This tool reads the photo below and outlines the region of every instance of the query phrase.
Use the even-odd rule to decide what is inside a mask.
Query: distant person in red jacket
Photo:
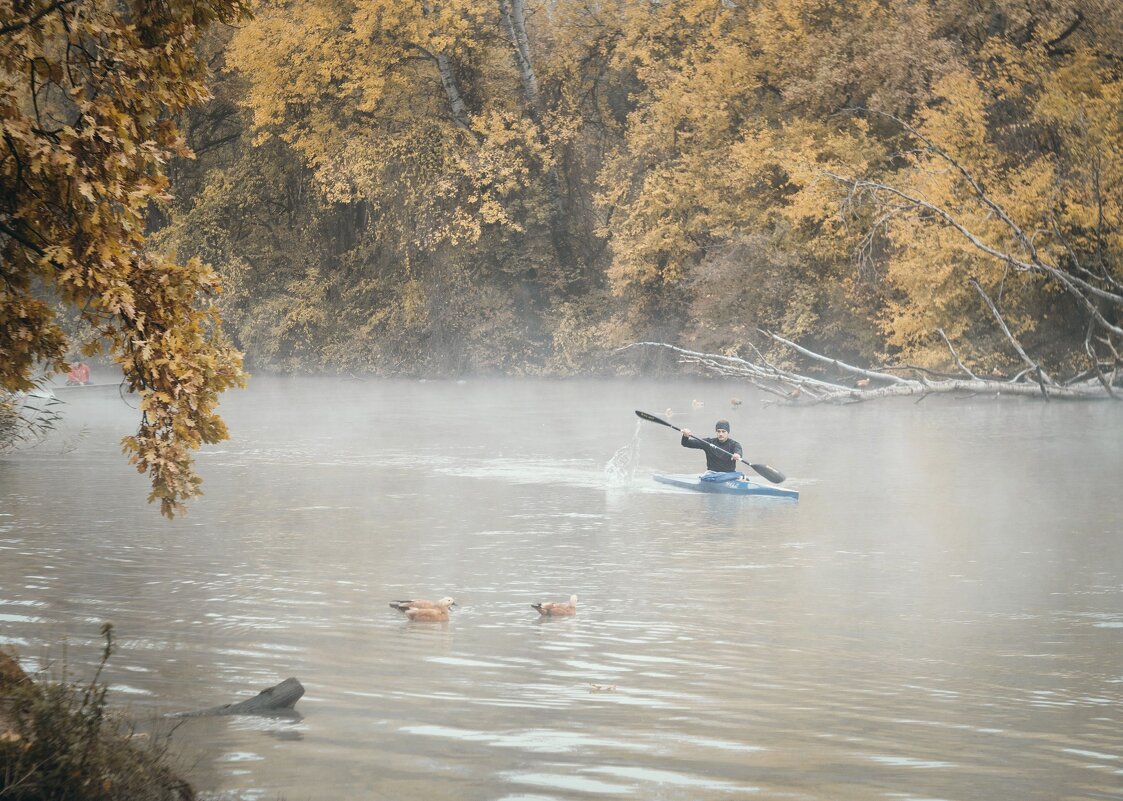
[[[71,365],[69,371],[66,376],[66,385],[86,385],[90,383],[90,368],[86,363],[78,362]]]

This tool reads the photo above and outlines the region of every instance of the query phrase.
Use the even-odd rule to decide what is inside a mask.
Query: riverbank
[[[0,651],[0,797],[14,801],[180,801],[196,799],[195,790],[168,766],[164,749],[157,744],[136,735],[134,724],[108,710],[105,689],[95,678],[89,685],[35,680],[21,668],[14,654]],[[107,628],[107,657],[109,652],[110,632]]]

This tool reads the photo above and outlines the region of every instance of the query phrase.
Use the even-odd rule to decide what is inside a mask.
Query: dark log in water
[[[167,717],[191,717],[221,715],[275,715],[294,714],[294,707],[305,691],[303,686],[297,679],[289,677],[278,685],[262,691],[257,695],[244,701],[191,712],[174,713]]]

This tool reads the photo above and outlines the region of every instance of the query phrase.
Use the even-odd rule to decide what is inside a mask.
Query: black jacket
[[[738,469],[732,457],[724,454],[719,449],[742,456],[743,450],[741,444],[732,439],[728,439],[722,444],[717,437],[701,439],[693,436],[689,437],[684,435],[681,440],[682,446],[688,448],[705,449],[708,470],[720,472],[732,472]]]

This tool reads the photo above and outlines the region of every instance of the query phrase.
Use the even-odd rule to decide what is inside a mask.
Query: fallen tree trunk
[[[296,678],[288,678],[279,684],[262,691],[257,695],[244,701],[191,712],[173,713],[166,716],[178,718],[223,715],[275,715],[296,714],[293,708],[306,690]]]
[[[770,362],[754,346],[755,360],[720,354],[697,352],[662,342],[638,342],[619,348],[618,352],[636,348],[659,348],[675,353],[681,363],[697,367],[706,372],[743,380],[787,402],[816,403],[854,403],[888,397],[916,396],[923,398],[930,394],[975,395],[1011,395],[1051,399],[1086,400],[1119,399],[1110,387],[1119,386],[1122,377],[1113,371],[1109,380],[1104,381],[1099,377],[1078,377],[1067,382],[1042,381],[1038,371],[1025,370],[1010,378],[981,378],[964,369],[965,377],[951,376],[912,366],[890,367],[869,370],[815,352],[771,332],[761,331],[763,335],[809,360],[830,367],[833,374],[850,377],[849,383],[778,366]]]

